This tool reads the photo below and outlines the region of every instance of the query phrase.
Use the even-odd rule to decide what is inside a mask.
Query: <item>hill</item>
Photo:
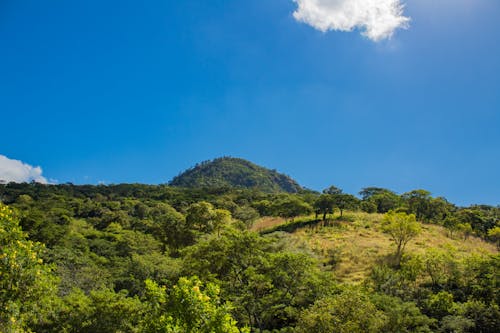
[[[0,303],[5,305],[0,312],[0,332],[155,332],[169,330],[179,332],[209,332],[195,327],[209,327],[211,332],[386,332],[498,332],[500,317],[500,257],[498,253],[499,240],[491,230],[499,231],[498,208],[484,205],[459,208],[421,190],[398,196],[397,206],[402,220],[419,226],[404,251],[403,260],[395,261],[395,244],[383,211],[377,213],[376,198],[366,197],[340,212],[339,206],[327,208],[325,218],[316,208],[323,207],[325,195],[301,190],[298,194],[268,193],[237,188],[192,188],[137,184],[101,185],[48,185],[33,183],[0,184],[0,291]],[[345,322],[360,328],[330,326]],[[410,217],[416,212],[423,218],[418,221]],[[365,329],[367,318],[371,321],[372,328]],[[462,325],[475,330],[455,330]],[[421,207],[433,208],[422,212]]]
[[[220,187],[251,188],[270,193],[282,192],[295,193],[303,188],[294,180],[286,175],[279,173],[275,170],[268,169],[243,159],[230,157],[224,157],[200,163],[177,176],[168,184],[174,186],[191,188]]]
[[[348,283],[361,283],[367,279],[375,266],[386,261],[393,252],[395,247],[388,234],[384,233],[381,227],[383,214],[359,212],[348,212],[342,217],[331,215],[328,226],[323,225],[311,216],[299,218],[292,222],[287,222],[284,218],[274,217],[264,217],[256,221],[251,229],[262,234],[271,234],[276,231],[286,231],[283,235],[288,245],[292,244],[303,251],[315,254],[325,265],[329,265],[336,279]],[[461,234],[450,235],[449,230],[436,224],[422,224],[422,232],[408,244],[407,253],[414,256],[429,253],[434,255],[446,253],[457,259],[473,256],[492,255],[497,254],[498,250],[495,245],[475,236],[465,237]]]

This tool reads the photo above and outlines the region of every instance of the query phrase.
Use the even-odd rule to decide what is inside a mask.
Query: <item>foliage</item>
[[[52,323],[40,329],[41,331],[58,332],[68,333],[72,332],[85,333],[100,332],[104,333],[125,332],[138,332],[139,323],[144,311],[142,303],[137,298],[127,297],[127,293],[124,291],[117,293],[107,289],[93,290],[87,295],[82,291],[78,289],[74,289],[71,293],[64,297],[56,310]]]
[[[343,214],[343,211],[347,209],[356,209],[358,205],[358,199],[352,195],[348,194],[344,194],[340,193],[342,194],[337,194],[333,195],[333,200],[335,207],[337,207],[340,211],[340,215],[342,218]]]
[[[182,188],[163,185],[120,184],[111,186],[19,184],[0,185],[0,199],[15,209],[2,208],[0,239],[0,288],[0,332],[34,331],[39,332],[212,332],[250,329],[257,332],[288,332],[309,330],[313,332],[357,331],[404,332],[498,332],[500,317],[499,305],[500,260],[493,247],[478,242],[477,249],[487,249],[491,254],[468,252],[476,238],[465,241],[463,249],[457,236],[478,236],[497,243],[499,207],[481,205],[459,208],[425,191],[411,191],[401,196],[389,190],[378,188],[364,188],[362,201],[333,187],[324,194],[303,190],[293,194],[265,192],[255,189],[221,187],[213,188]],[[436,226],[426,225],[421,237],[415,238],[415,246],[406,246],[420,226],[413,214],[419,213],[419,221],[444,225],[455,239],[451,240]],[[258,216],[267,216],[262,221],[272,220],[280,224],[259,234],[247,230]],[[382,231],[386,231],[396,244],[400,239],[399,265],[388,265],[389,238]],[[310,213],[330,214],[337,210],[350,210],[331,227]],[[359,209],[374,211],[392,209],[381,223],[381,215],[350,211]],[[363,264],[363,272],[348,272],[358,262]],[[356,277],[350,280],[339,274],[351,274]],[[338,284],[338,279],[347,280],[345,287]],[[370,269],[373,273],[363,282]]]
[[[160,203],[151,209],[151,218],[155,220],[154,228],[161,241],[165,247],[170,246],[175,251],[181,247],[191,244],[194,240],[194,236],[191,229],[186,220],[185,217],[168,204]],[[147,211],[149,207],[143,204],[138,204],[133,208],[138,210],[137,215],[143,218],[147,217]]]
[[[274,170],[267,169],[242,159],[229,157],[223,157],[209,161],[203,162],[175,177],[170,183],[171,186],[190,187],[226,187],[249,188],[258,189],[265,192],[285,192],[294,193],[299,192],[302,188],[298,183],[289,177]]]
[[[147,311],[142,324],[143,326],[142,332],[149,333],[223,333],[232,333],[247,332],[246,328],[241,330],[237,327],[236,322],[231,316],[229,312],[231,308],[231,304],[221,302],[219,297],[220,289],[214,284],[208,283],[204,286],[198,278],[194,277],[190,278],[181,278],[176,285],[169,289],[163,286],[159,286],[154,281],[146,280],[146,292],[145,301],[147,305]]]
[[[268,329],[279,327],[285,327],[294,323],[299,310],[312,303],[317,296],[325,288],[322,277],[311,258],[305,255],[286,252],[278,252],[270,246],[269,241],[251,232],[234,230],[227,231],[219,237],[213,237],[200,242],[194,246],[186,249],[186,274],[195,274],[219,283],[222,288],[222,296],[233,303],[238,321],[248,325],[262,329]]]
[[[211,203],[203,201],[196,203],[189,206],[186,213],[186,223],[188,228],[203,233],[209,233],[215,231],[219,233],[223,226],[228,225],[231,221],[231,213],[224,209],[215,209]]]
[[[323,194],[334,195],[342,194],[343,190],[333,185],[323,190]]]
[[[372,303],[367,295],[360,291],[356,290],[346,290],[339,294],[323,298],[316,301],[312,307],[303,311],[296,328],[297,332],[302,333],[310,332],[319,333],[359,333],[380,332],[382,329],[387,318],[382,311],[377,310],[376,306]]]
[[[255,209],[249,206],[244,206],[242,207],[237,207],[234,212],[233,215],[234,218],[239,220],[243,222],[247,227],[249,227],[260,217],[259,212]]]
[[[0,203],[0,332],[20,332],[27,328],[44,320],[44,316],[49,309],[52,302],[51,299],[54,295],[55,281],[51,274],[50,268],[44,264],[40,256],[43,246],[28,240],[20,228],[18,219],[12,209]]]
[[[409,215],[403,212],[395,213],[397,212],[389,211],[384,217],[384,221],[383,230],[390,235],[391,239],[395,242],[397,248],[396,249],[395,257],[396,259],[396,265],[400,265],[399,264],[405,248],[409,241],[415,237],[422,230],[419,224],[416,220],[415,215],[411,214]]]
[[[500,226],[499,228],[498,226],[493,228],[488,231],[488,237],[494,241],[496,242],[498,248],[500,249]]]
[[[324,222],[326,219],[327,214],[332,214],[333,212],[334,207],[335,203],[333,198],[332,195],[327,194],[323,194],[317,198],[314,203],[313,206],[317,215],[321,213],[323,217],[322,218]]]
[[[272,205],[273,210],[275,215],[285,218],[293,219],[295,217],[312,213],[313,209],[309,204],[297,197],[289,196],[283,196]]]
[[[431,328],[435,322],[434,320],[421,313],[420,309],[412,302],[405,302],[397,297],[393,297],[381,294],[375,294],[370,298],[380,312],[381,310],[387,317],[383,326],[380,331],[387,333],[402,333],[417,332],[421,333],[428,332],[432,332]]]
[[[393,192],[389,190],[376,188],[377,189],[366,189],[360,192],[363,196],[363,202],[366,210],[370,206],[376,207],[374,211],[380,213],[385,213],[391,210],[395,210],[400,206],[401,200],[399,196]]]

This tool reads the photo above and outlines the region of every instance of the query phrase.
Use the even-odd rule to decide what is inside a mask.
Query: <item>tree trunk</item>
[[[402,256],[403,248],[403,244],[401,243],[399,243],[397,247],[396,255],[395,257],[396,263],[395,261],[396,267],[400,267],[400,264]]]

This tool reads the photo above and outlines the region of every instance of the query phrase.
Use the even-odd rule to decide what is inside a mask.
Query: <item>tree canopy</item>
[[[498,242],[499,208],[485,205],[458,207],[441,198],[422,192],[399,195],[387,190],[371,189],[363,199],[342,192],[320,193],[309,191],[294,193],[274,193],[242,188],[183,188],[160,185],[122,184],[111,186],[19,184],[0,184],[0,328],[1,332],[263,332],[444,332],[448,331],[479,332],[496,332],[500,321],[498,284],[500,265],[499,254],[473,253],[447,246],[426,247],[418,233],[425,222],[425,237],[436,228],[447,228],[448,232],[436,232],[436,236],[459,244],[469,237],[482,237],[481,245]],[[381,252],[360,247],[348,251],[359,251],[370,264],[361,274],[354,270],[353,278],[339,276],[350,269],[345,245],[339,247],[346,232],[351,232],[360,241],[380,248]],[[384,249],[387,236],[395,243],[395,262],[386,255],[391,248]],[[256,233],[253,223],[279,224]],[[407,245],[418,236],[419,252],[412,252]],[[323,223],[316,213],[324,218],[335,223]],[[378,212],[391,208],[383,217]],[[487,245],[491,253],[496,248]]]

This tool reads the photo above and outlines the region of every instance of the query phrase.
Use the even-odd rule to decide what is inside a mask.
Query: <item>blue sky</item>
[[[345,0],[321,0],[316,16],[308,16],[309,0],[153,1],[28,1],[1,0],[0,5],[0,107],[2,119],[0,173],[62,183],[117,183],[124,182],[163,183],[197,162],[225,155],[240,157],[289,174],[306,187],[319,190],[334,184],[353,194],[365,186],[380,186],[403,192],[422,187],[461,205],[476,203],[500,204],[500,2],[496,0],[407,0],[394,28],[368,21],[359,10],[371,1],[375,6],[399,3],[395,0],[356,0],[362,7],[338,9]],[[400,19],[410,18],[407,29]]]

